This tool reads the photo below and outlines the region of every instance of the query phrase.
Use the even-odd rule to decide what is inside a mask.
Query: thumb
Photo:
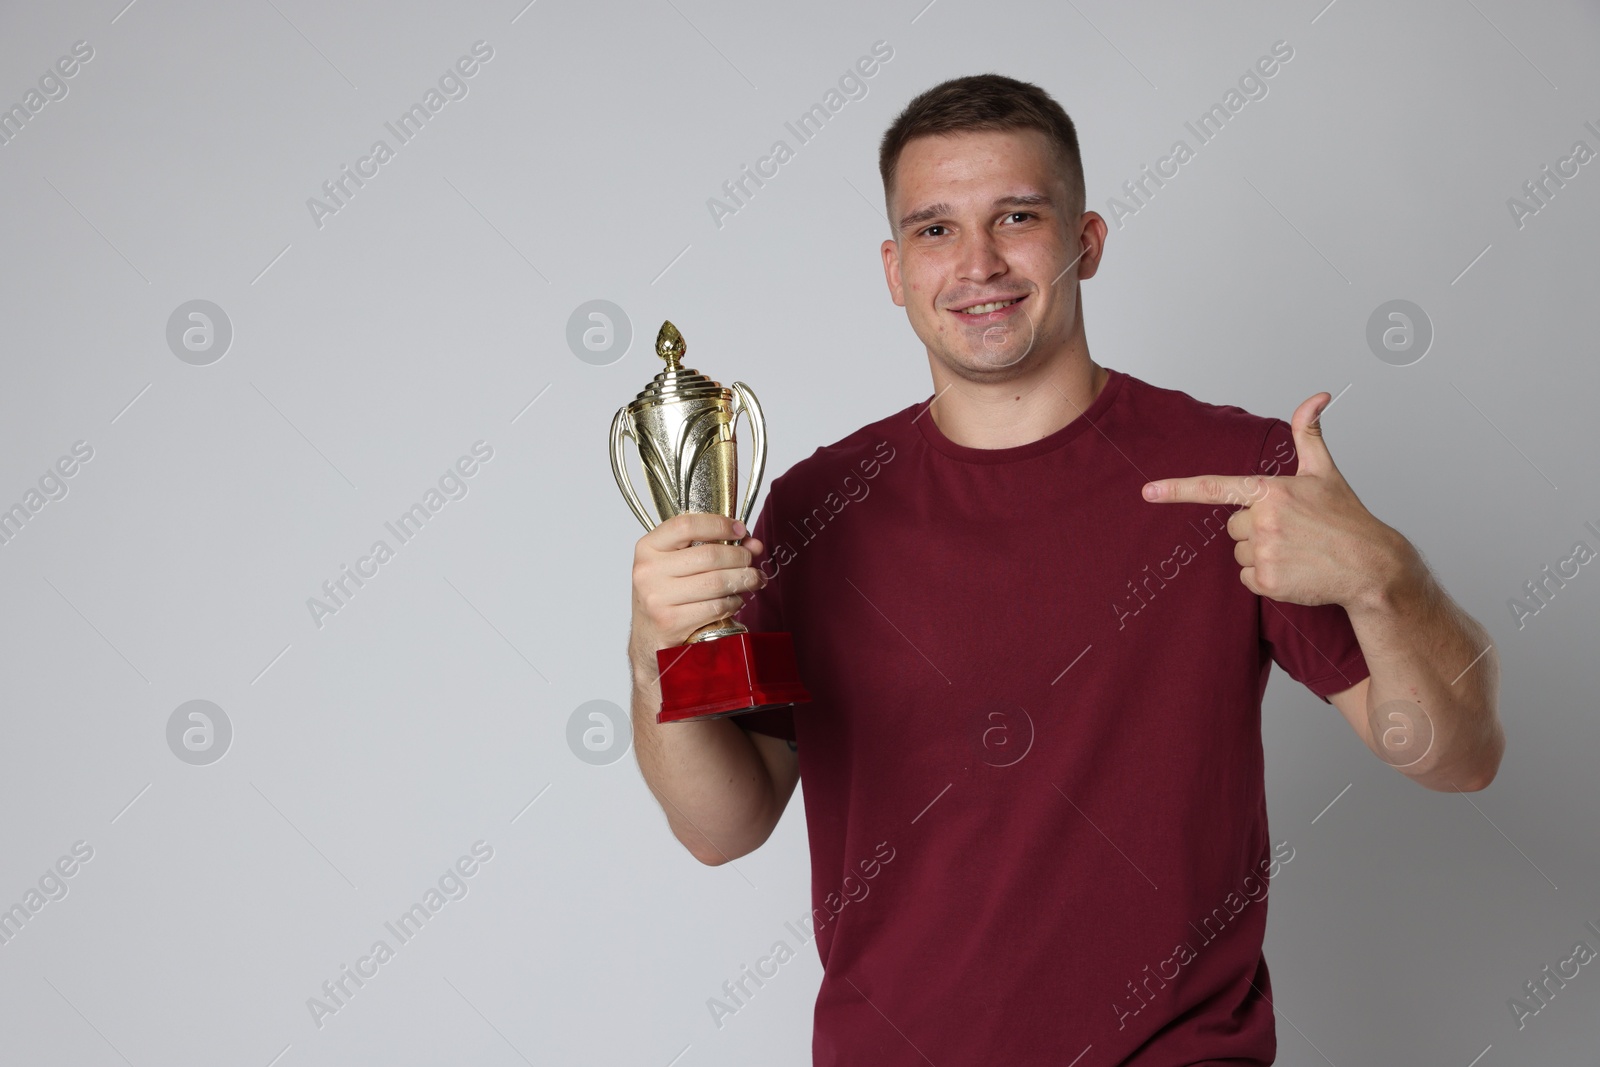
[[[1320,422],[1320,416],[1332,399],[1330,394],[1321,392],[1302,402],[1292,416],[1291,428],[1298,459],[1296,475],[1339,475],[1324,439]]]

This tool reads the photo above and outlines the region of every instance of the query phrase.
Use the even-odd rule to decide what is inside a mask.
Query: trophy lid
[[[658,333],[655,346],[657,355],[665,361],[666,367],[652,379],[629,406],[635,408],[679,401],[708,398],[732,399],[731,391],[714,380],[681,363],[687,349],[686,342],[677,328],[669,320],[664,322]]]

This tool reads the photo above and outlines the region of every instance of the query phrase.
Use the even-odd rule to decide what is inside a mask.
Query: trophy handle
[[[630,508],[649,533],[657,524],[652,522],[631,483],[626,470],[623,437],[633,437],[627,404],[617,411],[613,420],[610,436],[610,454],[614,477]]]
[[[762,410],[753,391],[744,383],[735,381],[729,387],[734,396],[733,415],[735,422],[741,411],[747,414],[752,433],[752,452],[751,475],[742,498],[738,517],[748,530],[750,526],[750,515],[759,486],[763,476],[766,457],[766,428]]]

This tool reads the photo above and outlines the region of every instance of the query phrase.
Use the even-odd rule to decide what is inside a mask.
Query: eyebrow
[[[948,203],[940,202],[920,209],[906,215],[900,220],[899,229],[903,231],[915,225],[938,217],[952,214],[953,210]],[[993,201],[992,207],[1009,207],[1054,206],[1050,197],[1040,194],[1023,194],[1000,197]]]

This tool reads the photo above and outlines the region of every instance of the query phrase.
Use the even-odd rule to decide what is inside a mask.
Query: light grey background
[[[1468,0],[1272,4],[810,3],[779,10],[721,0],[408,4],[110,2],[6,6],[0,16],[0,104],[16,102],[80,39],[95,55],[0,153],[0,311],[4,324],[0,505],[11,507],[79,440],[94,454],[1,552],[0,908],[15,904],[79,840],[95,853],[0,951],[0,1060],[67,1064],[807,1064],[819,967],[812,943],[719,1029],[705,1004],[809,908],[803,811],[798,796],[767,846],[730,866],[702,868],[672,838],[629,753],[596,766],[568,747],[569,717],[589,700],[625,705],[629,561],[639,530],[612,483],[603,440],[611,416],[657,369],[649,344],[664,317],[683,328],[694,367],[755,386],[773,427],[768,474],[931,391],[924,353],[882,285],[876,141],[900,105],[944,77],[994,70],[1044,85],[1077,121],[1096,211],[1282,39],[1295,58],[1112,239],[1083,300],[1093,357],[1155,383],[1283,419],[1319,389],[1340,394],[1324,423],[1334,458],[1371,510],[1415,541],[1454,596],[1494,632],[1510,748],[1494,786],[1469,796],[1426,792],[1367,753],[1338,714],[1279,673],[1264,708],[1271,834],[1297,851],[1273,887],[1268,937],[1282,1064],[1592,1064],[1600,979],[1589,966],[1519,1034],[1507,1000],[1599,923],[1595,695],[1600,566],[1590,565],[1520,630],[1506,602],[1600,523],[1593,406],[1600,163],[1590,163],[1520,229],[1505,202],[1600,123],[1594,5]],[[305,204],[480,39],[495,50],[467,87],[320,229]],[[494,448],[467,487],[320,629],[305,606],[480,439]],[[894,57],[738,214],[715,225],[705,201],[757,159],[879,39]],[[306,1005],[480,839],[494,857],[320,1029]],[[1423,307],[1437,334],[1424,360],[1396,368],[1367,348],[1368,315],[1394,298]],[[626,309],[632,348],[608,367],[580,361],[565,342],[569,314],[592,298]],[[168,316],[195,298],[218,304],[234,329],[225,357],[196,367],[168,348]],[[168,748],[168,718],[191,699],[222,707],[234,734],[221,760],[192,766]]]

